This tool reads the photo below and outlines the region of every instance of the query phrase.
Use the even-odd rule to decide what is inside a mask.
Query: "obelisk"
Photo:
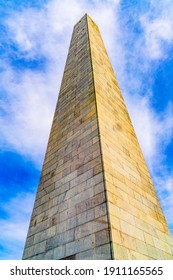
[[[109,59],[98,28],[89,16],[85,15],[75,26],[73,32],[52,126],[33,211],[23,255],[23,259],[102,259],[106,260],[113,259],[173,259],[173,242],[163,213],[160,205],[142,153]]]

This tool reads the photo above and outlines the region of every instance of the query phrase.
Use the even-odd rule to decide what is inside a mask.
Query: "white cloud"
[[[168,174],[164,174],[164,176],[160,177],[158,176],[155,181],[155,185],[157,186],[157,193],[160,199],[162,208],[163,208],[164,214],[169,225],[173,226],[172,224],[173,218],[173,202],[172,204],[173,198],[173,179],[171,175],[171,174],[166,173]]]
[[[173,138],[173,109],[171,104],[167,107],[163,113],[157,114],[153,109],[150,103],[149,96],[142,97],[135,95],[128,98],[128,106],[131,118],[132,118],[136,133],[143,152],[148,165],[151,172],[154,172],[154,168],[156,170],[164,158],[164,151],[166,147],[171,141]]]
[[[165,57],[166,56],[165,49],[165,48],[170,46],[168,45],[173,42],[173,16],[172,18],[173,10],[173,2],[169,0],[161,1],[163,0],[155,2],[151,2],[151,9],[148,10],[145,14],[140,17],[140,21],[143,28],[144,34],[144,47],[145,55],[147,55],[152,59],[161,59]]]
[[[5,85],[4,87],[8,86],[8,103],[2,101],[1,104],[3,110],[8,114],[0,120],[1,131],[4,145],[6,145],[6,142],[22,154],[29,156],[36,162],[40,163],[42,159],[42,151],[44,150],[48,135],[46,135],[45,131],[49,131],[51,125],[52,113],[55,106],[56,94],[56,89],[57,84],[54,76],[45,75],[40,73],[33,73],[30,71],[26,71],[22,73],[20,78],[16,76],[14,72],[9,70],[3,75]]]
[[[0,240],[1,246],[5,247],[5,250],[1,252],[1,259],[20,259],[25,240],[26,240],[26,236],[29,224],[28,220],[29,221],[34,200],[35,195],[32,193],[21,193],[4,204],[0,205],[5,214],[5,219],[1,218],[0,221],[0,229],[1,227],[0,236]]]
[[[170,44],[173,40],[173,21],[172,19],[170,20],[166,18],[162,19],[158,18],[152,21],[151,21],[145,17],[144,16],[141,20],[145,33],[145,50],[147,50],[147,54],[153,59],[157,59],[161,58],[165,56],[164,49],[164,43]]]
[[[78,5],[76,0],[71,1],[72,6],[68,5],[69,1],[54,1],[49,1],[47,5],[43,6],[41,10],[31,9],[25,9],[21,12],[14,13],[11,17],[6,20],[6,24],[8,27],[11,34],[12,40],[17,44],[21,51],[25,52],[24,55],[29,57],[44,56],[48,58],[52,62],[55,60],[56,63],[60,55],[59,51],[63,51],[62,45],[67,44],[67,40],[69,39],[70,33],[75,22],[75,18],[80,16],[80,5]]]

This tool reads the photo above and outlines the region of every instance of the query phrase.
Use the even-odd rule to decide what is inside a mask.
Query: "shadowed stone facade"
[[[40,180],[29,229],[24,251],[23,259],[173,259],[173,242],[146,165],[110,62],[97,26],[86,14],[75,26],[72,37],[53,122]]]

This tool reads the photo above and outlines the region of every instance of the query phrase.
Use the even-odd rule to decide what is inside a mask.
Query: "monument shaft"
[[[173,259],[173,243],[143,156],[111,65],[97,26],[86,14],[75,26],[72,37],[54,117],[47,149],[28,233],[24,252],[23,259]]]

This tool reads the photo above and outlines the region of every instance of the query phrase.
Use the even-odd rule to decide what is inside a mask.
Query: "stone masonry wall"
[[[107,208],[105,198],[105,192],[103,180],[103,171],[101,157],[97,115],[96,114],[96,104],[88,34],[87,16],[84,16],[81,20],[74,28],[58,100],[51,131],[43,167],[40,181],[26,243],[23,258],[30,259],[111,259],[110,244],[107,215]]]

